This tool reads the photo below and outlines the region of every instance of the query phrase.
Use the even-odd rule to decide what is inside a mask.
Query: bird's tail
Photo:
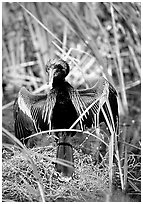
[[[63,136],[59,138],[59,140],[57,150],[57,162],[55,166],[56,170],[59,172],[63,173],[64,176],[68,176],[68,177],[72,176],[72,175],[74,171],[73,154],[73,150],[70,140],[69,142],[70,138],[70,137],[64,134],[65,135],[61,135]]]

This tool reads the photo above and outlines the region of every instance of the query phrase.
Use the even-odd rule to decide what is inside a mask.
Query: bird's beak
[[[54,75],[55,70],[54,69],[50,69],[49,72],[49,83],[51,89],[52,87]]]

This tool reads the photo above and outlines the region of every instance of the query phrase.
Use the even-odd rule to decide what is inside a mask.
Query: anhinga
[[[97,82],[93,87],[88,89],[78,90],[74,89],[65,79],[68,74],[70,70],[67,62],[63,60],[60,60],[55,63],[46,66],[46,71],[53,74],[50,75],[50,79],[52,79],[52,85],[50,89],[47,94],[35,95],[30,93],[26,88],[22,87],[19,92],[16,100],[14,106],[15,130],[15,136],[21,140],[24,139],[34,133],[46,130],[53,129],[67,129],[71,127],[78,118],[82,115],[82,116],[78,122],[73,128],[75,129],[77,124],[78,124],[81,129],[89,128],[95,125],[95,127],[101,122],[105,122],[107,125],[107,120],[103,111],[107,114],[109,120],[112,127],[113,127],[114,131],[118,132],[118,120],[119,122],[118,110],[117,93],[113,86],[103,77],[100,77]],[[71,137],[77,133],[75,132],[71,131],[59,132],[55,132],[56,136],[58,137],[57,158],[63,160],[68,163],[71,163],[71,165],[67,166],[57,163],[56,168],[58,172],[62,172],[66,176],[71,176],[74,170],[73,165],[73,150],[71,142]],[[112,116],[108,116],[110,112],[107,104],[110,104]],[[108,100],[108,103],[105,102]]]

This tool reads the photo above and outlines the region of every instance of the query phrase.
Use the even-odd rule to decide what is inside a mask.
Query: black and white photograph
[[[2,202],[141,202],[141,2],[134,1],[126,2],[75,2],[12,2],[1,2],[2,18],[2,92]]]

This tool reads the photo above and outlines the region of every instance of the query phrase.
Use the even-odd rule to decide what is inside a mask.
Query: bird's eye
[[[52,69],[54,69],[54,65],[52,64],[49,65],[48,63],[46,66],[46,72],[48,72]]]
[[[46,65],[46,72],[49,72],[50,68],[50,67]]]

